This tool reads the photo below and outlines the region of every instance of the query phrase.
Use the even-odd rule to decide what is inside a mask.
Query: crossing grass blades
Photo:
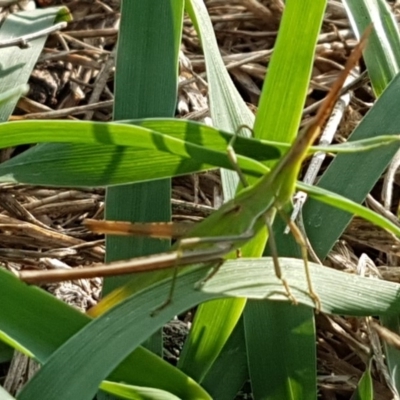
[[[173,297],[178,268],[185,265],[200,264],[217,269],[228,254],[238,249],[253,237],[266,226],[269,232],[269,242],[276,276],[281,282],[286,295],[293,303],[298,303],[282,273],[271,228],[277,213],[283,215],[283,208],[291,202],[302,163],[307,156],[310,147],[318,136],[331,113],[347,77],[360,58],[371,29],[367,29],[348,59],[344,69],[324,100],[315,117],[298,136],[288,151],[272,169],[253,186],[245,188],[235,198],[228,202],[203,221],[187,231],[187,225],[172,223],[135,223],[115,221],[86,220],[85,225],[94,232],[116,235],[143,235],[151,237],[164,238],[177,237],[177,241],[170,252],[89,267],[75,268],[71,270],[28,271],[17,272],[20,279],[31,284],[90,278],[160,270],[174,268],[170,292],[166,301],[160,308],[164,307],[170,303]],[[308,251],[305,238],[296,225],[291,221],[290,228],[302,251],[309,295],[313,301],[317,311],[321,308],[319,296],[314,290],[309,270],[307,256]],[[213,272],[206,279],[212,276]]]

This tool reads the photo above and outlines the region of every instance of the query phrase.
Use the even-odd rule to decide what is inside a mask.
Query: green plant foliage
[[[24,121],[12,123],[3,123],[0,128],[0,148],[29,143],[58,142],[67,144],[51,143],[37,146],[20,155],[0,165],[0,181],[67,186],[108,186],[175,176],[200,171],[214,167],[233,168],[226,151],[227,146],[232,139],[232,134],[193,122],[168,119],[129,120],[122,123],[107,123],[64,121]],[[234,149],[237,155],[238,164],[244,173],[257,178],[269,170],[259,163],[279,158],[288,147],[285,143],[238,137],[234,140]],[[386,135],[333,146],[314,146],[309,153],[326,150],[331,152],[350,153],[357,151],[368,151],[400,140],[400,136]]]
[[[8,342],[14,347],[35,359],[42,364],[46,363],[54,352],[65,343],[71,337],[91,322],[91,318],[58,300],[47,293],[34,287],[29,287],[17,280],[12,274],[0,269],[0,301],[3,306],[0,310],[0,336],[2,340],[13,337],[13,342]],[[132,383],[134,385],[156,387],[162,390],[173,392],[182,397],[191,395],[204,396],[204,390],[197,385],[193,380],[155,355],[144,349],[139,347],[120,364],[108,378],[118,382]]]
[[[257,398],[280,399],[316,399],[316,353],[315,346],[316,336],[313,311],[307,308],[294,309],[285,304],[275,309],[275,305],[251,302],[246,309],[244,316],[246,343],[249,361],[249,370],[253,391]],[[327,1],[307,1],[303,2],[287,1],[266,80],[264,84],[254,128],[256,137],[282,141],[291,143],[298,131],[313,65],[314,52]],[[259,357],[260,353],[270,355],[267,357]],[[307,22],[302,20],[301,16],[306,16]],[[272,379],[264,379],[268,375]]]
[[[371,373],[371,362],[370,360],[368,367],[364,373],[363,374],[358,384],[357,389],[354,396],[353,397],[354,400],[373,400],[374,397],[373,392],[373,385]]]
[[[128,399],[232,399],[250,376],[254,399],[317,399],[314,303],[309,297],[303,265],[289,239],[281,234],[282,223],[274,225],[282,268],[299,306],[291,304],[275,274],[271,258],[262,255],[267,237],[266,230],[243,247],[243,258],[226,261],[211,280],[198,284],[208,273],[208,265],[191,266],[180,269],[172,303],[152,317],[152,313],[166,298],[171,286],[172,270],[166,270],[106,282],[106,290],[109,294],[86,316],[40,290],[23,284],[8,272],[0,270],[0,339],[8,345],[0,348],[0,357],[8,358],[11,346],[38,360],[43,366],[18,396],[18,400],[91,400],[98,391]],[[298,130],[310,77],[315,49],[326,0],[287,1],[255,121],[253,138],[231,136],[241,124],[253,125],[253,118],[224,69],[207,11],[201,0],[186,0],[186,8],[200,35],[206,61],[213,128],[197,123],[172,119],[176,99],[178,56],[183,22],[183,1],[163,0],[155,7],[153,1],[130,2],[124,0],[117,58],[115,123],[66,121],[27,121],[0,124],[0,148],[25,144],[42,143],[0,166],[0,181],[75,186],[107,186],[106,216],[113,219],[142,220],[169,219],[169,181],[148,182],[217,167],[232,170],[233,166],[227,154],[227,145],[233,144],[240,167],[251,183],[268,172],[287,150]],[[375,92],[381,96],[346,144],[330,147],[325,150],[347,153],[337,156],[316,188],[297,182],[297,188],[306,191],[313,200],[308,203],[304,215],[307,232],[317,254],[324,258],[354,213],[399,236],[400,227],[360,205],[399,147],[400,122],[398,110],[399,77],[397,73],[400,42],[393,17],[384,0],[345,1],[354,26],[360,34],[371,21],[375,28],[365,57]],[[387,325],[398,329],[400,309],[400,285],[343,273],[311,263],[310,268],[314,285],[326,313],[357,316],[379,315]],[[31,49],[1,49],[5,67],[0,76],[0,118],[5,121],[14,107],[44,43],[44,38],[36,41]],[[159,357],[160,341],[157,337],[149,344],[149,338],[175,315],[199,304],[193,327],[177,367],[170,366]],[[52,24],[56,18],[69,18],[65,8],[56,8],[27,15],[23,13],[9,18],[0,30],[0,37],[28,33]],[[168,247],[168,242],[159,242],[150,248],[147,241],[108,239],[108,260],[158,252]],[[372,399],[371,375],[368,367],[359,384],[356,395],[361,399]],[[234,197],[238,178],[228,170],[222,173],[226,198]],[[398,387],[399,353],[390,349],[386,357]],[[155,350],[155,354],[141,347],[144,343]],[[1,391],[0,398],[10,399]]]
[[[120,289],[127,297],[88,324],[51,355],[41,370],[25,388],[19,398],[24,399],[35,399],[41,392],[41,400],[54,399],[91,398],[101,381],[136,347],[150,334],[176,314],[201,302],[224,296],[239,296],[259,300],[267,298],[276,301],[288,301],[282,289],[281,282],[274,276],[272,261],[268,259],[246,259],[226,262],[213,279],[207,282],[201,292],[195,288],[197,282],[204,277],[204,269],[187,268],[177,283],[177,295],[171,305],[152,317],[151,313],[167,295],[170,287],[169,279],[154,284],[141,291],[128,296],[127,287]],[[389,282],[363,278],[311,264],[312,277],[317,291],[321,294],[322,312],[359,316],[383,314],[390,315],[400,311],[399,285]],[[307,287],[302,260],[282,259],[282,265],[299,303],[310,307],[314,305],[307,293]],[[297,320],[298,327],[293,331],[299,335],[308,335],[309,329]],[[91,366],[91,376],[75,372],[85,370]],[[165,377],[157,376],[159,384],[167,385]],[[62,384],[66,379],[69,383],[68,388]],[[49,380],[55,384],[48,388]],[[299,310],[299,307],[291,305],[294,310]],[[181,388],[175,387],[173,393]],[[72,363],[75,368],[68,368]]]
[[[3,96],[7,96],[7,92],[10,94],[12,90],[16,90],[14,98],[0,107],[0,121],[7,121],[9,117],[14,109],[22,90],[25,86],[37,61],[48,36],[44,35],[32,42],[28,48],[24,49],[20,49],[13,46],[0,49],[1,59],[0,82],[0,92]],[[32,11],[27,11],[9,15],[2,24],[0,31],[0,41],[34,33],[38,31],[52,26],[55,22],[64,21],[69,21],[70,17],[68,11],[65,7],[55,7],[46,9],[39,9]],[[17,92],[20,92],[18,96]]]

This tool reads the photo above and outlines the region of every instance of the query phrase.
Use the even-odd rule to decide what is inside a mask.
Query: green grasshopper
[[[69,270],[37,271],[24,271],[17,273],[21,279],[30,283],[67,280],[145,271],[175,267],[173,283],[177,273],[177,266],[198,263],[220,264],[219,260],[234,250],[239,248],[266,226],[269,232],[269,241],[273,258],[276,276],[281,280],[287,296],[293,303],[297,303],[291,292],[289,285],[282,275],[275,247],[271,228],[277,211],[281,214],[284,207],[291,202],[295,190],[296,182],[303,161],[307,156],[308,150],[319,134],[322,127],[331,113],[347,76],[360,58],[370,30],[367,30],[350,56],[343,70],[322,104],[315,118],[296,139],[290,149],[268,174],[263,177],[253,186],[245,188],[237,196],[207,218],[184,234],[174,231],[174,224],[132,224],[127,222],[86,220],[86,224],[92,231],[113,234],[146,234],[150,236],[162,238],[174,236],[183,237],[174,245],[175,251],[167,253],[107,264],[101,266]],[[309,294],[315,303],[317,310],[321,308],[319,298],[313,288],[308,266],[306,241],[295,224],[290,223],[291,230],[302,249]],[[171,301],[174,285],[172,283],[170,295],[167,302]]]

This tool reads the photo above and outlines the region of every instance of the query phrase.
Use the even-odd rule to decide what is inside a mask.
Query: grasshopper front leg
[[[317,314],[321,309],[321,303],[320,299],[318,295],[315,291],[313,285],[309,267],[308,262],[308,247],[307,242],[303,234],[297,225],[289,218],[285,214],[284,218],[286,221],[294,238],[300,247],[304,264],[305,273],[308,287],[308,293],[310,297],[315,303],[315,307]]]
[[[269,246],[273,262],[276,277],[280,280],[286,292],[286,295],[293,304],[296,305],[299,303],[293,294],[287,281],[283,276],[279,261],[277,248],[271,221],[273,221],[276,212],[276,208],[265,214],[265,222],[268,232],[268,246]]]
[[[184,256],[185,252],[184,251],[195,247],[200,254],[199,246],[206,246],[204,249],[204,263],[207,263],[207,259],[206,255],[214,248],[221,254],[221,258],[211,264],[211,272],[198,284],[200,286],[213,277],[224,262],[223,254],[228,254],[238,246],[234,245],[238,242],[242,242],[250,239],[254,234],[252,230],[251,230],[239,235],[233,235],[209,237],[191,237],[180,239],[175,246],[177,254],[176,263],[174,267],[169,293],[167,299],[151,313],[151,316],[155,316],[166,307],[172,303],[175,290],[176,282],[178,276],[180,261]]]

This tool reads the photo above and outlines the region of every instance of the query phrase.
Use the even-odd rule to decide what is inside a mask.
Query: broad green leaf
[[[354,316],[383,315],[393,315],[399,312],[400,306],[400,285],[395,283],[352,275],[310,262],[309,264],[311,276],[317,292],[321,299],[322,306],[321,311],[327,313]],[[267,300],[290,303],[286,296],[281,283],[274,274],[272,261],[270,257],[253,258],[230,260],[223,265],[211,280],[207,281],[202,288],[203,293],[241,297],[256,300]],[[299,304],[313,308],[315,304],[309,296],[305,273],[303,260],[291,258],[279,258],[283,274],[287,279],[295,297]],[[291,305],[294,309],[299,311],[297,306]]]
[[[229,134],[222,133],[216,140],[212,139],[212,133],[219,133],[199,124],[180,124],[176,137],[169,136],[146,128],[127,124],[65,121],[61,123],[54,121],[23,121],[25,122],[5,123],[0,126],[0,148],[35,142],[71,142],[97,145],[92,147],[87,146],[47,144],[43,146],[36,146],[18,157],[14,158],[0,166],[0,173],[4,181],[16,180],[22,182],[32,181],[38,184],[80,185],[85,186],[112,185],[167,176],[184,174],[217,165],[232,169],[226,150]],[[257,144],[249,140],[238,140],[237,148],[239,153],[243,152],[258,153],[254,158],[275,157],[279,154],[273,146],[260,144],[256,151]],[[244,172],[252,174],[265,172],[265,168],[256,161],[239,154],[238,161]],[[179,136],[193,136],[193,143],[184,142]],[[205,147],[195,142],[204,140],[211,148]],[[131,167],[124,172],[125,163],[130,163]],[[141,167],[145,166],[149,166],[146,175]],[[265,156],[260,152],[260,148],[265,149]],[[220,150],[213,150],[214,144]],[[170,121],[172,127],[178,125]],[[171,152],[179,157],[168,155]],[[122,179],[121,174],[127,176]]]
[[[175,112],[178,80],[178,62],[182,31],[184,0],[159,0],[155,9],[153,0],[144,0],[139,2],[124,1],[121,5],[121,19],[117,52],[114,115],[114,120],[130,118],[161,117],[173,117]],[[170,199],[171,195],[171,183],[169,179],[106,188],[105,217],[112,220],[143,221],[169,221],[171,217]],[[106,261],[112,261],[167,251],[170,245],[169,241],[152,240],[148,238],[122,237],[106,235]],[[142,345],[162,356],[162,334],[159,332],[146,340]],[[126,282],[130,277],[123,276],[105,279],[102,290],[104,295]]]
[[[195,283],[204,275],[204,270],[193,269],[191,274],[184,275],[177,282],[176,290],[179,295],[174,298],[173,304],[152,317],[151,313],[167,296],[170,286],[170,280],[157,283],[153,286],[142,291],[134,297],[134,304],[128,300],[121,303],[87,325],[56,351],[52,355],[43,367],[24,388],[18,397],[19,400],[28,399],[70,399],[77,398],[81,400],[92,399],[100,382],[116,368],[121,361],[153,333],[171,319],[174,315],[203,301],[216,297],[202,293],[194,288]],[[199,387],[196,394],[201,399],[210,399],[205,392],[201,392]],[[91,374],[82,373],[91,365]],[[49,388],[48,381],[51,376],[52,384]],[[171,388],[172,393],[180,388]],[[73,369],[66,366],[73,365]],[[159,376],[160,381],[165,378]]]
[[[294,307],[285,303],[276,302],[267,307],[254,307],[251,314],[251,324],[253,324],[253,331],[251,335],[251,340],[247,340],[248,354],[259,354],[260,362],[255,360],[249,365],[252,382],[265,382],[265,386],[261,385],[253,386],[253,393],[255,398],[272,398],[281,399],[285,398],[298,399],[311,398],[315,396],[316,386],[316,375],[315,371],[316,365],[315,327],[314,319],[309,316],[309,308],[302,306]],[[263,321],[264,317],[270,322],[278,320],[279,324],[270,326],[266,330]],[[260,350],[260,343],[266,342],[270,346],[264,345]],[[244,313],[244,319],[248,318],[249,313]],[[268,375],[265,375],[266,367],[268,368]],[[288,318],[281,318],[284,314]],[[268,357],[268,363],[264,361]],[[264,348],[264,352],[259,351]],[[248,328],[245,333],[247,336]]]
[[[16,348],[21,350],[26,354],[32,354],[39,363],[44,364],[54,352],[71,337],[90,323],[91,319],[87,316],[57,299],[53,296],[35,287],[30,287],[16,279],[12,274],[0,269],[0,317],[0,331],[3,338],[4,334],[13,339],[13,344],[17,343]],[[202,398],[204,391],[196,382],[178,370],[155,355],[144,349],[139,347],[122,362],[107,379],[134,385],[153,387],[174,393],[180,397],[198,396]]]
[[[363,374],[359,382],[358,383],[356,391],[352,397],[353,400],[373,400],[374,396],[373,389],[373,382],[371,374],[371,368],[372,360],[370,360],[367,367],[366,371]]]
[[[104,381],[101,385],[101,389],[112,393],[120,398],[124,399],[135,400],[178,400],[180,399],[176,396],[161,390],[157,389],[149,388],[134,386],[118,383],[108,381]]]
[[[195,285],[204,275],[205,269],[185,268],[177,281],[176,294],[172,303],[154,316],[150,314],[167,295],[170,288],[170,279],[160,282],[134,295],[127,298],[83,328],[51,356],[41,370],[24,388],[18,399],[65,399],[78,398],[82,400],[91,399],[101,381],[135,348],[148,336],[149,332],[155,331],[171,317],[197,304],[218,297],[231,296],[246,297],[259,300],[288,301],[280,282],[273,273],[273,262],[268,258],[261,259],[241,259],[226,262],[212,278],[204,284],[201,291],[195,289]],[[352,275],[311,263],[310,268],[315,288],[321,299],[323,312],[359,316],[400,313],[399,284]],[[314,301],[308,296],[303,261],[283,257],[280,262],[295,297],[299,303],[310,307],[314,307]],[[74,370],[63,367],[69,364],[74,364]],[[90,375],[84,373],[90,366],[91,370]],[[48,383],[50,378],[54,384],[49,388]],[[62,369],[63,374],[54,374]],[[300,309],[293,305],[293,309]]]

